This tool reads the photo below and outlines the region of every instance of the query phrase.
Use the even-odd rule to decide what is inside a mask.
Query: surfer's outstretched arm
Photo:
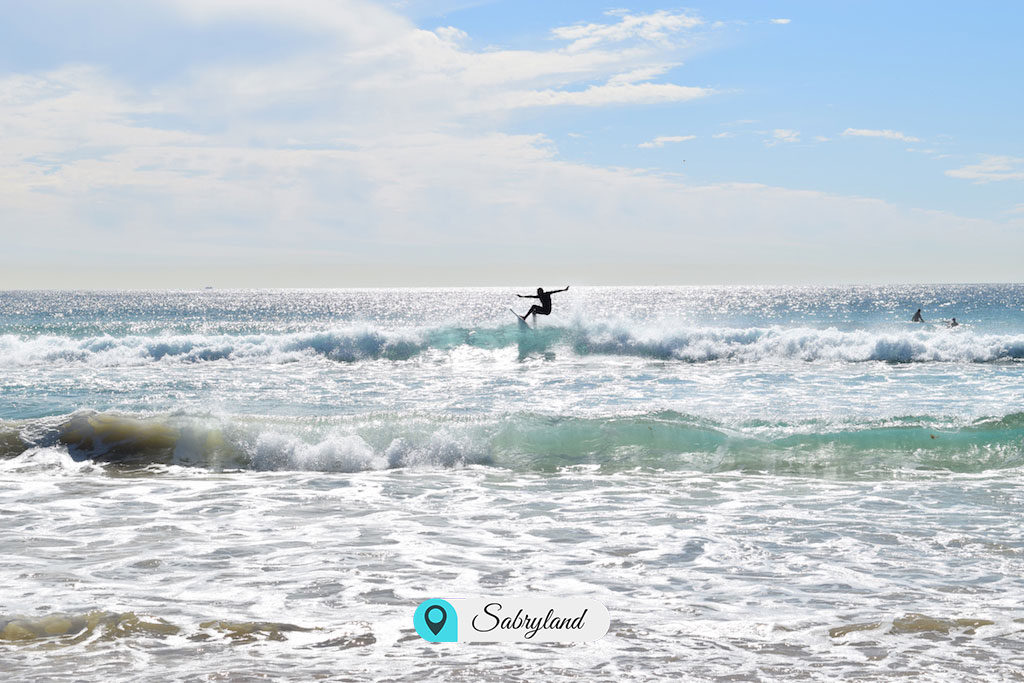
[[[546,293],[551,294],[567,291],[568,291],[569,287],[570,286],[566,286],[565,288],[557,290],[553,290]]]
[[[522,298],[539,298],[539,296],[535,295],[521,295],[517,294],[517,297]]]

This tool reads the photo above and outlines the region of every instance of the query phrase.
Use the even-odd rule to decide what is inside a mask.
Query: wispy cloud
[[[770,146],[781,143],[792,143],[799,142],[800,138],[800,131],[789,129],[774,129],[772,136],[766,143]]]
[[[680,102],[705,97],[715,92],[709,89],[668,84],[642,83],[638,84],[605,85],[591,86],[581,91],[560,90],[510,91],[475,104],[467,104],[469,110],[484,111],[491,109],[512,109],[521,108],[571,105],[576,106],[595,106],[662,103],[667,102]]]
[[[468,38],[468,34],[462,30],[452,26],[445,26],[434,29],[434,33],[447,42],[453,44],[457,44],[463,42]]]
[[[730,132],[720,132],[712,135],[712,138],[717,139],[722,139],[734,137],[734,133]]]
[[[566,50],[573,51],[588,50],[605,43],[621,43],[625,41],[637,39],[648,42],[666,42],[684,30],[696,27],[704,23],[700,18],[686,13],[660,10],[650,14],[638,15],[616,12],[611,14],[619,17],[619,22],[608,24],[589,23],[555,28],[551,33],[559,39],[571,41]]]
[[[202,22],[237,20],[287,24],[311,30],[333,32],[340,42],[329,49],[261,65],[209,68],[199,74],[200,86],[209,96],[221,95],[236,102],[224,108],[259,102],[260,106],[293,106],[304,97],[335,98],[347,111],[387,112],[367,117],[394,125],[403,112],[414,113],[414,126],[435,113],[460,115],[530,107],[623,105],[685,101],[714,94],[711,88],[657,81],[678,64],[681,53],[688,45],[685,32],[704,23],[700,18],[683,13],[660,11],[647,14],[609,12],[608,21],[555,28],[551,33],[560,44],[541,50],[493,49],[473,50],[464,31],[447,25],[427,32],[377,5],[356,0],[297,0],[283,5],[269,0],[165,0],[192,20]]]
[[[864,137],[870,137],[896,140],[906,142],[920,142],[919,138],[906,135],[901,132],[888,129],[881,130],[875,129],[864,129],[846,128],[842,134],[843,136]]]
[[[1024,158],[1005,156],[986,156],[980,163],[966,166],[956,169],[946,170],[945,175],[954,178],[972,180],[978,183],[1013,180],[1024,180]]]
[[[769,21],[773,24],[777,24],[782,25],[788,24],[792,21],[787,18],[776,18]]]
[[[608,85],[617,85],[649,81],[657,77],[662,75],[674,65],[654,65],[642,67],[623,73],[615,75],[608,80]]]
[[[685,136],[659,136],[650,141],[645,142],[638,145],[639,148],[659,148],[668,143],[678,143],[696,139],[697,135],[687,135]]]

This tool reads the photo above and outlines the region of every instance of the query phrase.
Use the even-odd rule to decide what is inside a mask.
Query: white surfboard
[[[517,319],[519,324],[520,330],[530,330],[532,329],[528,323],[512,309],[510,308],[508,309],[515,315]]]

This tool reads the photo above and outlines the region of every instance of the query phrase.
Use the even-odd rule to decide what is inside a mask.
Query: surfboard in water
[[[520,330],[530,330],[532,329],[528,323],[512,309],[510,307],[509,309],[516,317],[519,323]]]

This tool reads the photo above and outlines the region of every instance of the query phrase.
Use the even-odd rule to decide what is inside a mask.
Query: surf
[[[182,466],[213,470],[356,472],[392,469],[427,469],[477,466],[540,473],[583,467],[605,474],[632,470],[769,473],[817,477],[889,476],[898,471],[978,473],[1024,466],[1024,412],[963,422],[942,417],[914,416],[884,420],[783,423],[752,421],[730,424],[670,411],[602,417],[579,417],[520,413],[488,417],[385,414],[339,419],[325,426],[322,419],[311,420],[245,416],[133,415],[81,411],[67,416],[5,424],[0,431],[0,469],[11,471],[50,466],[63,462],[49,455],[55,452],[73,463],[91,462],[122,468],[144,469],[158,466]]]
[[[347,327],[284,334],[226,335],[99,336],[80,339],[48,335],[33,336],[0,335],[0,363],[10,366],[83,365],[102,367],[128,367],[156,363],[197,364],[213,362],[280,364],[315,359],[346,363],[383,360],[404,362],[426,354],[446,354],[460,348],[498,351],[528,346],[528,351],[560,351],[578,356],[619,356],[691,363],[720,362],[752,363],[782,360],[807,362],[964,363],[998,363],[1024,360],[1024,334],[986,334],[968,330],[939,328],[867,330],[782,326],[739,328],[694,326],[646,325],[627,326],[605,323],[544,326],[524,334],[520,323],[490,327],[385,328]]]

